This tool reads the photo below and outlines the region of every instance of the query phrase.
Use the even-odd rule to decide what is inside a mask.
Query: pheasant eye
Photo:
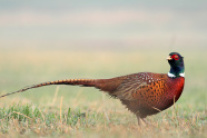
[[[176,60],[180,59],[179,58],[179,56],[177,55],[173,55],[172,58]]]

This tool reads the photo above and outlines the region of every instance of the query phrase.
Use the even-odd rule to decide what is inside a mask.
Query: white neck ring
[[[177,77],[172,73],[168,72],[168,77],[173,78]],[[179,73],[180,78],[181,77],[185,77],[185,73]]]

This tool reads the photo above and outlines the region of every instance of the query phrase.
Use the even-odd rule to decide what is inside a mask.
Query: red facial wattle
[[[179,60],[179,56],[175,54],[170,57],[175,60]]]

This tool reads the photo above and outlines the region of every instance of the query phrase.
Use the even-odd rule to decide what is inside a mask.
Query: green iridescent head
[[[171,68],[170,69],[169,73],[168,74],[169,77],[174,78],[180,77],[184,77],[184,63],[183,58],[179,53],[175,52],[171,52],[169,55],[168,59],[167,57],[168,63],[169,63]]]

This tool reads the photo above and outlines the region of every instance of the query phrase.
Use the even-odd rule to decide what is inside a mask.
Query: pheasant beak
[[[170,56],[166,58],[168,60],[172,60],[171,56]]]

